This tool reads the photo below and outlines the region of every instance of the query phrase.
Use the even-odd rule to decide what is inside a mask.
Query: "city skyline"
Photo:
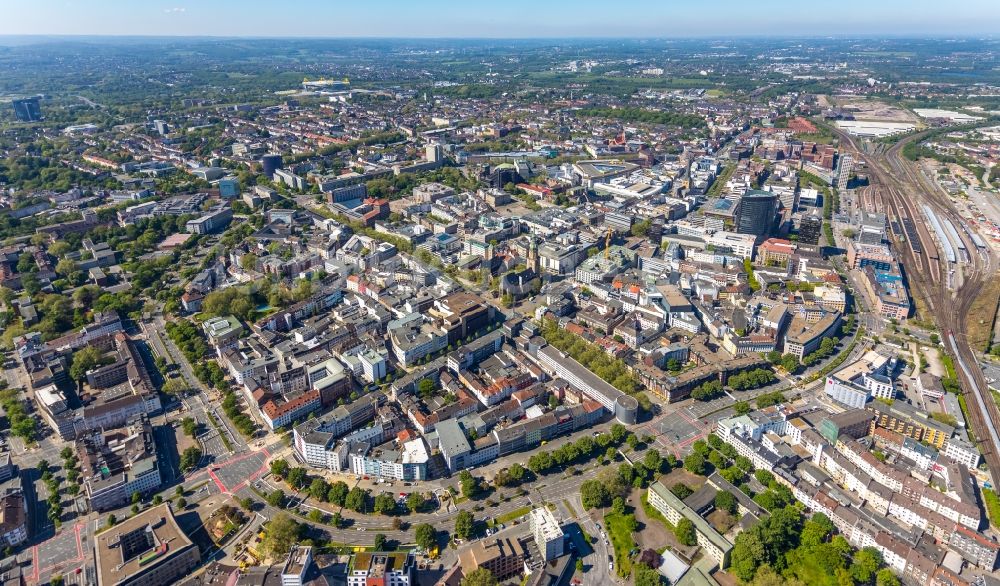
[[[574,2],[556,0],[542,4],[517,0],[496,7],[442,0],[429,0],[417,3],[394,0],[377,0],[362,4],[326,3],[309,0],[294,2],[294,9],[274,10],[272,5],[259,0],[217,0],[203,4],[175,0],[136,3],[113,0],[40,0],[36,3],[7,6],[0,27],[0,35],[170,36],[259,37],[512,38],[647,37],[651,38],[733,36],[810,36],[889,35],[975,36],[995,34],[1000,28],[1000,6],[986,0],[967,0],[946,5],[926,0],[910,2],[888,1],[875,6],[856,0],[841,1],[835,14],[777,0],[749,3],[726,0],[715,2],[717,10],[686,0],[665,3],[642,0],[611,9],[593,0]]]
[[[29,586],[229,583],[416,586],[445,579],[451,585],[646,586],[786,583],[815,586],[984,586],[1000,579],[1000,104],[1000,8],[991,0],[801,3],[773,0],[546,1],[346,0],[24,0],[5,3],[0,22],[0,407],[0,573]]]

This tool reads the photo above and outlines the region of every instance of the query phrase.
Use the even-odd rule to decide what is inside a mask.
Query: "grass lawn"
[[[971,421],[964,395],[960,394],[957,397],[959,405],[966,423],[966,432],[971,442],[975,442],[975,437],[970,422]]]
[[[615,513],[609,513],[604,517],[608,536],[615,553],[616,570],[618,575],[622,577],[628,577],[631,572],[631,561],[629,554],[636,546],[626,519],[626,515]]]
[[[524,506],[499,516],[494,519],[494,524],[504,524],[529,513],[533,508],[529,506]]]
[[[1000,499],[994,490],[983,488],[982,492],[990,523],[995,528],[1000,526]]]

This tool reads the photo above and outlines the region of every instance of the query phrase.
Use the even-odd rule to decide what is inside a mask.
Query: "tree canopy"
[[[437,532],[432,525],[425,523],[416,526],[414,530],[414,536],[416,544],[425,550],[429,550],[436,545]]]
[[[297,543],[302,536],[304,527],[291,518],[287,513],[279,512],[268,522],[265,531],[265,537],[262,543],[262,549],[273,558],[277,558],[286,555],[293,544]]]
[[[488,569],[480,567],[471,572],[461,580],[461,586],[497,586],[498,582],[495,576]]]

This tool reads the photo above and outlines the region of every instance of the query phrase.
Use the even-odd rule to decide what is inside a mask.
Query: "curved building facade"
[[[639,404],[637,399],[632,396],[623,394],[616,399],[615,404],[615,416],[617,420],[626,425],[633,425],[637,423],[638,419]]]
[[[276,170],[282,168],[282,156],[279,154],[268,154],[261,157],[262,173],[269,178],[273,178]]]

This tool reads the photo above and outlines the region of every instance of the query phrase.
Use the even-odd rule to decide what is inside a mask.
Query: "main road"
[[[143,321],[141,325],[144,337],[149,343],[154,353],[165,358],[167,362],[177,364],[179,372],[189,388],[198,391],[192,396],[185,396],[180,399],[185,409],[205,430],[211,430],[209,440],[215,435],[216,431],[208,416],[210,412],[219,426],[217,433],[225,435],[228,442],[235,448],[235,452],[243,452],[249,447],[242,435],[234,431],[228,420],[219,408],[218,393],[210,389],[197,378],[190,363],[180,350],[166,334],[166,325],[161,311],[157,311],[149,321]],[[208,450],[217,456],[221,456],[231,451],[227,448],[222,447],[216,451]],[[211,441],[206,448],[213,448]],[[205,397],[212,399],[206,404]]]

